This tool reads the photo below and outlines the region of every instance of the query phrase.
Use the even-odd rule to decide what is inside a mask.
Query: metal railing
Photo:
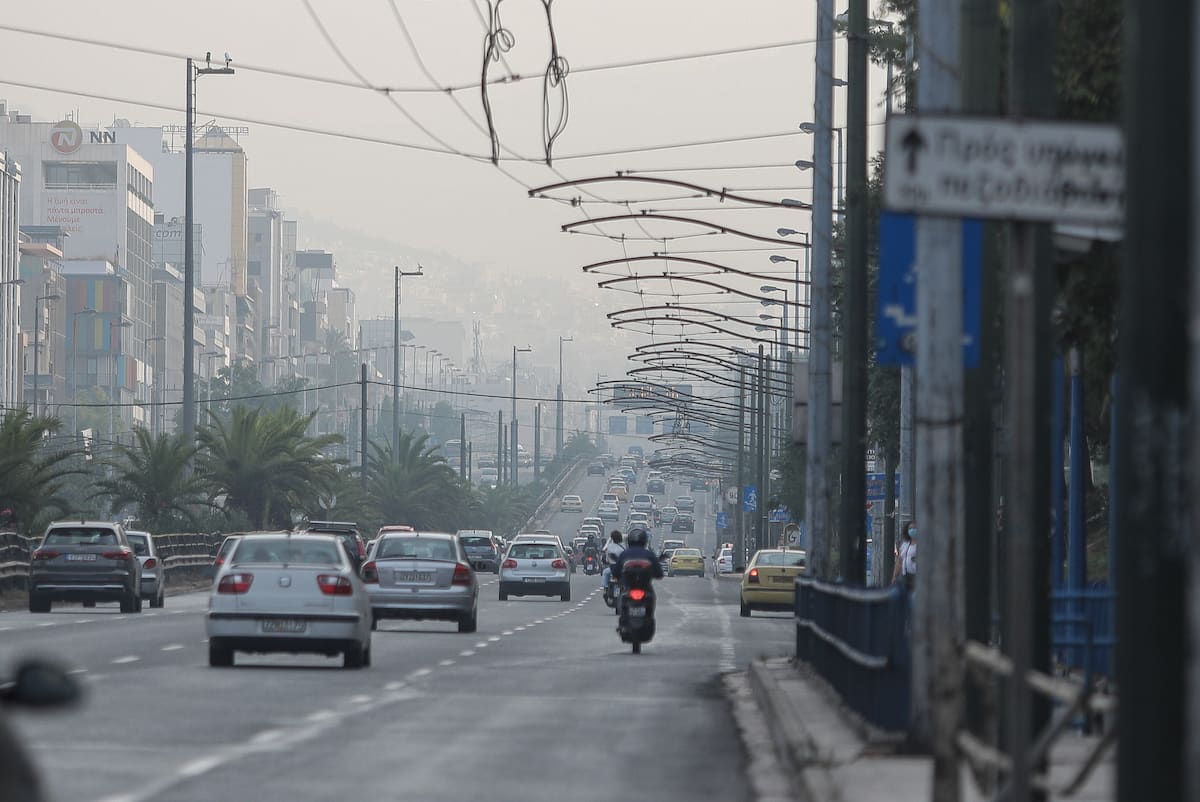
[[[906,731],[910,723],[911,691],[911,670],[909,596],[902,586],[874,589],[852,588],[808,578],[797,578],[795,594],[796,657],[807,663],[836,689],[845,704],[876,727],[891,731]]]
[[[198,578],[203,576],[215,556],[217,550],[226,535],[222,533],[179,533],[173,534],[153,535],[157,553],[169,576],[194,574]],[[29,568],[30,555],[41,538],[27,538],[15,532],[0,532],[0,589],[24,589]]]

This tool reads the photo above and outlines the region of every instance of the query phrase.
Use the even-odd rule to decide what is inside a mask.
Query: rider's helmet
[[[618,530],[613,530],[610,535],[611,541],[618,544],[622,543],[622,533]]]
[[[631,529],[627,537],[627,544],[631,547],[647,547],[649,540],[649,533],[643,528],[638,527]]]

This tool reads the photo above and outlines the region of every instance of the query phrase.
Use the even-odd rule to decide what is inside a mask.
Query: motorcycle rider
[[[649,533],[643,528],[638,527],[631,529],[626,539],[627,546],[618,557],[612,569],[612,577],[619,582],[621,578],[621,571],[623,566],[627,561],[635,559],[643,559],[649,561],[652,567],[653,577],[657,579],[663,579],[664,573],[658,555],[648,547],[649,541]],[[617,611],[620,615],[620,593],[617,593]]]
[[[625,549],[621,532],[618,530],[613,530],[610,534],[610,540],[605,546],[603,556],[603,560],[606,565],[602,575],[602,590],[607,591],[611,583],[612,573],[612,567],[616,562]]]
[[[599,560],[599,549],[594,535],[589,533],[582,548],[583,562],[586,565],[589,559]]]

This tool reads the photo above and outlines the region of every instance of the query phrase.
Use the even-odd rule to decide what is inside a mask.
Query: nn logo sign
[[[63,120],[53,126],[50,133],[50,144],[58,153],[67,154],[75,152],[81,146],[83,139],[83,133],[79,125],[71,120]]]

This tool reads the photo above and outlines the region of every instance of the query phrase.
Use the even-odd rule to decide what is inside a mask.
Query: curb
[[[814,802],[828,797],[818,794],[816,788],[833,788],[833,781],[826,767],[822,763],[818,747],[801,722],[801,715],[790,697],[780,686],[771,667],[763,659],[749,663],[747,677],[752,694],[762,713],[780,763],[789,776],[800,798],[806,802]]]

